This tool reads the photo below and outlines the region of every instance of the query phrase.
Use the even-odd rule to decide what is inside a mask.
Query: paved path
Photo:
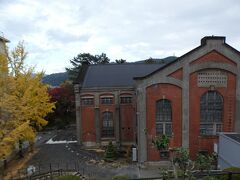
[[[38,139],[35,146],[39,149],[37,153],[28,161],[27,166],[32,165],[42,170],[46,170],[50,168],[51,163],[51,169],[55,169],[62,168],[64,169],[69,168],[77,168],[83,173],[87,175],[104,178],[108,178],[117,175],[127,175],[133,178],[137,178],[139,175],[139,170],[137,166],[133,164],[127,165],[123,167],[115,168],[109,166],[105,164],[89,164],[89,161],[92,160],[99,162],[102,158],[98,154],[94,152],[81,149],[76,143],[46,144],[49,139],[56,141],[61,141],[65,140],[72,141],[77,140],[73,130],[61,130],[59,131],[54,131],[42,133],[39,134]]]
[[[120,175],[127,175],[131,178],[158,177],[160,176],[160,171],[159,166],[148,166],[144,168],[139,168],[138,164],[127,164],[127,163],[119,165],[119,160],[113,164],[104,163],[101,156],[97,152],[82,149],[75,143],[61,143],[63,142],[72,142],[76,141],[75,129],[67,129],[65,130],[53,130],[39,133],[35,145],[36,153],[32,156],[24,156],[26,158],[19,160],[23,162],[21,168],[26,168],[32,165],[37,169],[35,170],[42,172],[46,172],[50,169],[54,170],[59,169],[78,169],[80,173],[89,176],[100,177],[104,179],[107,179],[113,176]],[[49,140],[59,143],[48,144],[45,142],[49,142]],[[118,165],[114,167],[113,165]]]

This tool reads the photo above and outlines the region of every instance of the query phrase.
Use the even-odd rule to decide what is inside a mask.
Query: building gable
[[[217,140],[217,136],[215,136],[210,139],[199,135],[200,128],[205,129],[203,122],[200,126],[200,99],[205,92],[212,91],[219,92],[224,99],[223,119],[222,124],[223,131],[240,131],[240,113],[235,109],[239,109],[240,105],[240,53],[225,42],[225,37],[211,37],[204,37],[201,41],[201,45],[180,57],[171,63],[163,67],[161,67],[155,71],[145,76],[135,78],[136,82],[137,106],[138,117],[139,119],[138,134],[139,160],[141,162],[154,159],[153,152],[149,144],[149,139],[141,129],[152,127],[151,135],[155,136],[153,132],[157,131],[157,126],[155,123],[156,112],[151,109],[154,108],[154,103],[160,98],[175,101],[173,104],[181,104],[181,108],[176,108],[183,114],[179,115],[173,114],[173,118],[180,117],[182,124],[177,130],[180,132],[182,138],[181,145],[182,146],[190,149],[191,156],[193,159],[199,150],[207,150],[209,153],[213,151],[213,145]],[[177,136],[174,136],[171,141],[170,146],[175,146],[173,143]],[[178,96],[176,93],[176,87],[182,91]],[[167,87],[167,91],[162,91],[163,87]],[[166,128],[166,126],[162,125],[162,129]],[[151,126],[148,122],[152,120]],[[152,104],[148,104],[151,100]],[[176,134],[176,130],[172,132]],[[171,92],[169,96],[167,94]]]
[[[192,61],[190,64],[190,65],[197,64],[198,64],[211,61],[212,62],[216,62],[225,63],[236,66],[237,64],[237,63],[223,55],[223,54],[220,53],[215,50],[212,51],[201,57],[197,59]]]
[[[181,87],[182,83],[181,79],[183,78],[184,71],[181,72],[179,69],[185,69],[189,71],[189,72],[193,72],[207,68],[213,68],[226,70],[236,74],[237,70],[236,65],[240,63],[240,53],[235,49],[229,45],[225,43],[225,37],[213,36],[206,36],[201,41],[201,45],[192,50],[180,57],[165,66],[161,67],[158,69],[145,76],[133,78],[137,81],[138,86],[145,87],[149,86],[153,84],[170,82],[170,83]]]

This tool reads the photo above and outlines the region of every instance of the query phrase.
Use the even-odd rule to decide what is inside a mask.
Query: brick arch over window
[[[220,93],[219,93],[216,91],[208,91],[201,96],[200,101],[200,134],[203,135],[216,135],[216,133],[222,131],[223,113],[223,98]]]
[[[113,112],[105,111],[107,112],[103,112],[102,115],[102,134],[101,132],[102,137],[114,137],[114,132],[113,117]]]
[[[165,134],[169,136],[173,135],[172,134],[172,108],[171,101],[167,99],[161,99],[156,102],[156,135],[161,135]]]

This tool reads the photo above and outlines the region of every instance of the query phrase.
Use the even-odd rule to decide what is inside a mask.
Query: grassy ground
[[[57,177],[55,180],[83,180],[81,178],[76,176],[70,175],[66,176]]]

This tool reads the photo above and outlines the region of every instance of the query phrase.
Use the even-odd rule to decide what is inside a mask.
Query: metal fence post
[[[50,179],[52,180],[52,167],[50,162]]]
[[[38,171],[39,175],[41,173],[40,164],[39,162],[38,164],[38,169],[39,173]]]
[[[21,178],[21,173],[19,169],[18,172],[19,178]]]
[[[232,180],[232,172],[229,172],[228,175],[228,179],[231,180]]]

